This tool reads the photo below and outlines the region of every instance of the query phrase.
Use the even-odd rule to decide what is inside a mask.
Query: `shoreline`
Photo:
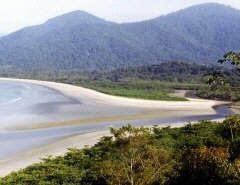
[[[210,115],[217,114],[213,107],[220,105],[225,105],[230,102],[211,100],[201,99],[185,98],[189,101],[169,101],[149,100],[137,99],[115,96],[105,94],[89,89],[78,86],[54,82],[23,79],[4,78],[0,78],[1,81],[17,82],[38,85],[47,88],[51,89],[67,97],[71,98],[84,104],[88,106],[103,105],[110,106],[114,109],[115,108],[125,108],[131,110],[137,111],[137,113],[131,114],[127,112],[124,114],[120,114],[104,116],[105,115],[88,118],[64,119],[55,121],[41,122],[41,121],[33,123],[29,122],[24,123],[20,125],[13,125],[6,128],[7,131],[15,131],[37,129],[58,127],[79,125],[83,125],[95,123],[99,123],[117,121],[128,121],[144,119],[172,117],[179,117],[201,115]]]
[[[229,103],[230,102],[213,100],[200,99],[186,98],[190,101],[168,101],[152,100],[138,99],[116,96],[110,95],[98,92],[94,90],[85,88],[80,86],[76,86],[68,84],[61,83],[48,81],[44,81],[34,80],[24,79],[4,78],[0,78],[1,81],[5,81],[18,82],[24,83],[33,84],[49,88],[62,94],[71,98],[75,98],[77,100],[84,98],[90,99],[98,103],[117,105],[127,107],[132,107],[153,108],[157,108],[167,104],[170,105],[174,103],[177,106],[181,105],[185,105],[197,103],[204,104],[209,103],[213,105],[213,106],[218,105]],[[127,101],[125,102],[122,101]]]
[[[119,108],[124,108],[138,111],[133,114],[128,114],[128,112],[124,114],[117,114],[110,116],[99,115],[95,117],[91,118],[69,119],[65,120],[44,122],[34,123],[26,123],[19,125],[14,125],[10,127],[6,127],[8,131],[12,131],[25,130],[47,128],[67,126],[80,125],[92,123],[99,123],[109,121],[128,121],[140,119],[158,118],[171,117],[183,116],[204,115],[208,115],[217,114],[213,107],[219,105],[229,104],[229,102],[211,100],[197,99],[187,98],[188,101],[165,101],[147,100],[130,98],[114,96],[105,94],[89,89],[78,86],[53,82],[23,79],[4,78],[0,78],[1,81],[17,82],[37,85],[54,90],[54,91],[58,92],[67,97],[72,98],[77,101],[79,101],[88,106],[92,106],[96,105],[100,106],[109,106]]]

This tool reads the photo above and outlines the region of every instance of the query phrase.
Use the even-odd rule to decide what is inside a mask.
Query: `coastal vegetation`
[[[240,181],[240,116],[232,116],[226,118],[223,122],[207,121],[200,121],[196,124],[189,123],[181,128],[171,128],[170,126],[162,128],[155,126],[151,128],[135,128],[129,125],[118,129],[111,128],[111,136],[104,136],[98,143],[92,147],[87,147],[83,149],[70,149],[64,156],[52,157],[50,156],[45,158],[40,162],[0,179],[0,184],[7,185],[17,184],[28,185],[49,184],[53,185],[66,184],[131,184],[149,184],[153,185],[157,184],[180,185],[227,185],[238,185]]]

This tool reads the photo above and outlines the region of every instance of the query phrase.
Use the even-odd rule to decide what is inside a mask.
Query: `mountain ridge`
[[[53,18],[40,25],[28,27],[0,39],[0,62],[1,66],[6,66],[27,69],[54,70],[108,70],[130,66],[137,66],[158,63],[165,61],[177,60],[181,61],[205,63],[213,63],[225,53],[231,50],[239,50],[240,35],[237,33],[240,29],[240,11],[230,7],[214,3],[198,5],[166,15],[149,20],[140,22],[119,24],[102,19],[83,11],[76,11]]]

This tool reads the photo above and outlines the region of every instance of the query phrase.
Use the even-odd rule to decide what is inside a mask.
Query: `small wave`
[[[13,103],[19,101],[23,100],[22,99],[21,97],[14,99],[10,101],[9,102],[9,103]]]
[[[22,99],[21,97],[18,98],[16,98],[9,101],[1,104],[1,106],[3,106],[13,103],[23,100]]]

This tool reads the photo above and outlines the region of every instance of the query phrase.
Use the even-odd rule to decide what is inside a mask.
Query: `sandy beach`
[[[91,118],[87,118],[71,120],[64,120],[55,122],[47,123],[40,122],[34,125],[30,123],[22,124],[19,126],[8,127],[9,130],[18,130],[33,129],[54,127],[61,126],[77,125],[80,124],[99,123],[105,121],[114,121],[129,120],[144,119],[162,117],[180,116],[203,115],[208,115],[215,114],[213,107],[219,105],[225,104],[228,102],[216,101],[212,100],[194,99],[188,98],[188,101],[183,102],[181,101],[163,101],[145,100],[113,96],[105,94],[92,90],[82,87],[59,83],[53,82],[21,79],[0,78],[0,80],[4,80],[16,82],[28,83],[42,86],[53,89],[60,92],[64,95],[70,97],[80,101],[85,105],[94,106],[98,105],[100,107],[104,105],[109,106],[124,108],[131,110],[136,110],[139,112],[134,114],[130,114],[107,116],[98,116]]]
[[[226,104],[227,102],[209,100],[195,99],[187,99],[190,101],[182,102],[173,102],[146,100],[118,97],[108,95],[84,88],[71,85],[52,82],[20,79],[1,78],[1,80],[26,83],[38,85],[53,89],[60,92],[64,95],[78,100],[89,106],[98,105],[100,108],[102,104],[114,107],[119,107],[129,109],[137,109],[141,113],[130,115],[124,115],[104,117],[99,117],[88,119],[71,120],[46,123],[33,124],[29,123],[23,124],[9,128],[9,131],[38,129],[40,128],[59,127],[92,123],[98,123],[102,121],[134,120],[140,119],[162,117],[180,116],[199,115],[211,115],[216,113],[212,106]],[[109,134],[108,130],[94,132],[81,134],[64,137],[47,145],[42,146],[15,156],[10,157],[9,159],[0,161],[0,176],[4,176],[12,172],[28,166],[32,164],[40,161],[40,158],[50,155],[56,156],[57,155],[62,155],[67,152],[67,148],[75,148],[73,147],[81,148],[87,145],[94,145],[103,135]],[[171,126],[183,126],[187,122],[181,123],[171,124]]]
[[[0,80],[4,80],[18,82],[34,84],[39,85],[46,87],[51,88],[60,92],[67,96],[82,100],[91,100],[92,102],[111,105],[129,107],[154,108],[160,108],[173,109],[173,107],[177,108],[181,108],[181,109],[186,107],[186,110],[193,110],[200,109],[202,105],[211,110],[212,106],[223,104],[226,104],[226,102],[212,100],[194,99],[188,98],[189,102],[174,101],[165,101],[145,100],[137,99],[121,97],[114,96],[105,94],[89,89],[77,86],[72,85],[53,82],[23,79],[1,78],[0,79]],[[212,113],[212,111],[209,112]]]

